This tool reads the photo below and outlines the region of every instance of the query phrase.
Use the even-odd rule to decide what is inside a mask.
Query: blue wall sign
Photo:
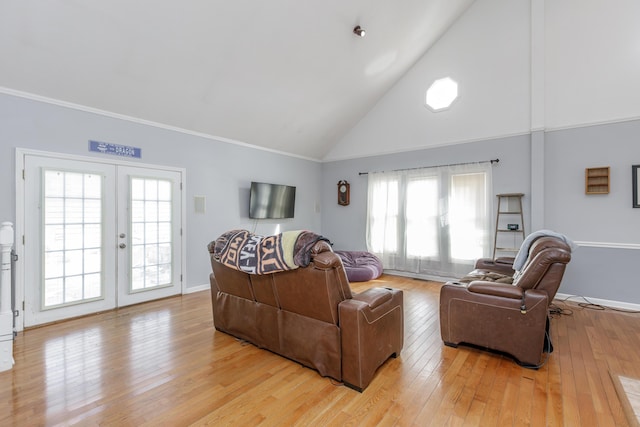
[[[89,140],[89,151],[121,156],[125,157],[136,158],[141,158],[141,148],[127,146],[109,143],[94,141]]]

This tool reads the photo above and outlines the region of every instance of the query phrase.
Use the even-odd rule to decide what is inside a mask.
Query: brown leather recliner
[[[455,347],[459,344],[465,343],[510,354],[523,366],[536,367],[540,365],[548,330],[548,307],[559,287],[567,264],[571,258],[571,247],[559,237],[542,236],[533,241],[523,268],[517,274],[513,269],[509,259],[481,259],[476,262],[476,269],[467,276],[469,283],[450,282],[442,286],[440,297],[440,319],[441,337],[446,345]]]
[[[317,241],[311,249],[311,263],[306,267],[268,274],[250,274],[222,265],[214,256],[214,241],[209,246],[213,271],[210,277],[214,324],[216,329],[247,341],[316,370],[323,376],[329,376],[359,391],[365,389],[372,380],[377,369],[390,357],[398,357],[403,346],[403,294],[401,290],[382,288],[372,288],[358,294],[352,294],[340,257],[333,252],[328,241]]]

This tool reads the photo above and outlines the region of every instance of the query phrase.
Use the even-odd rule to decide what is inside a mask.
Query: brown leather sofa
[[[454,347],[464,343],[506,353],[512,356],[523,366],[536,367],[540,365],[543,353],[552,351],[548,334],[548,308],[559,287],[567,264],[571,258],[571,247],[559,237],[542,236],[532,242],[523,268],[517,273],[511,268],[513,259],[501,258],[495,260],[481,259],[476,262],[476,269],[459,282],[450,282],[442,286],[440,297],[440,317],[441,337],[446,345]]]
[[[293,360],[318,371],[321,375],[333,378],[358,391],[364,390],[372,380],[377,369],[390,357],[398,357],[403,346],[403,294],[401,290],[374,287],[358,294],[352,294],[340,257],[333,252],[329,243],[322,240],[315,243],[310,252],[311,260],[308,266],[269,274],[249,274],[221,264],[214,254],[214,241],[209,246],[213,272],[210,277],[214,324],[216,329]]]

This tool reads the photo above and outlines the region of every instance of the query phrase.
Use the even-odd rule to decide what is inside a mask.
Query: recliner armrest
[[[469,284],[467,288],[470,292],[481,294],[490,295],[515,299],[521,299],[524,291],[523,289],[512,285],[492,282],[478,281],[474,281]]]
[[[513,258],[509,257],[501,257],[496,259],[486,258],[481,258],[476,261],[475,265],[475,269],[480,270],[485,270],[499,273],[509,275],[513,275],[515,272],[512,267],[513,265]]]

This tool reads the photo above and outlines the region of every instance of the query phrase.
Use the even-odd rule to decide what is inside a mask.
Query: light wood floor
[[[405,346],[399,358],[389,360],[379,370],[370,386],[360,394],[289,360],[241,342],[213,329],[209,292],[203,292],[167,299],[30,330],[19,335],[15,344],[15,368],[0,374],[0,426],[72,425],[167,426],[200,425],[354,425],[412,426],[441,425],[623,426],[628,425],[609,372],[640,378],[640,316],[568,306],[574,315],[555,317],[550,325],[555,349],[545,366],[537,371],[522,368],[506,357],[462,346],[456,349],[443,346],[439,335],[438,302],[440,284],[385,275],[378,281],[352,285],[355,291],[371,286],[391,286],[405,290]]]

